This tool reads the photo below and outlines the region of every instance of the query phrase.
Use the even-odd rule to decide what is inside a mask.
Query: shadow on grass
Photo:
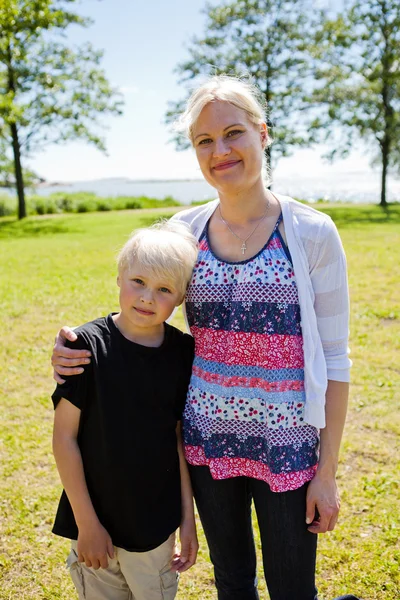
[[[327,214],[332,218],[336,225],[340,228],[369,225],[390,224],[400,224],[400,203],[389,204],[385,209],[377,205],[338,204],[317,204],[309,205]],[[140,225],[146,227],[161,219],[169,219],[172,214],[158,214],[157,217],[150,216],[143,216],[140,220]]]
[[[39,217],[35,216],[20,220],[13,217],[6,217],[0,218],[0,239],[31,238],[52,235],[76,233],[85,233],[87,227],[84,220],[75,220],[75,215],[69,215],[64,217],[57,215]],[[386,224],[400,224],[400,203],[391,204],[384,208],[374,205],[355,205],[339,204],[315,204],[313,207],[331,216],[336,225],[340,228]],[[172,216],[170,212],[163,213],[150,211],[140,215],[139,226],[146,227],[161,219],[168,219]]]
[[[64,233],[77,233],[85,231],[81,224],[77,224],[69,219],[63,219],[58,217],[44,218],[38,218],[36,217],[19,220],[13,217],[7,217],[0,220],[0,239],[32,237],[42,237],[48,235],[56,235]]]
[[[340,205],[342,204],[322,205],[317,204],[313,206],[332,217],[335,223],[339,228],[368,225],[391,224],[400,224],[400,204],[391,204],[384,208],[379,206],[369,205]]]

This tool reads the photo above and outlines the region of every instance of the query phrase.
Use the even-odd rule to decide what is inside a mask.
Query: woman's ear
[[[264,122],[260,124],[260,132],[262,145],[263,149],[266,147],[268,140],[268,131],[267,126],[265,122]]]

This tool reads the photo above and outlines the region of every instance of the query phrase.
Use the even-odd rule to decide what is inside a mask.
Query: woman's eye
[[[207,138],[200,140],[200,141],[198,145],[205,145],[210,143],[213,141],[209,138]]]
[[[243,132],[240,130],[232,130],[227,133],[227,137],[232,137],[240,134]]]

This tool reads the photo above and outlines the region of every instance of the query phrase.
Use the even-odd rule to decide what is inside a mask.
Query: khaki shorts
[[[175,542],[175,534],[173,534],[162,545],[148,552],[130,552],[114,546],[114,559],[108,558],[109,564],[107,569],[100,568],[96,570],[88,567],[83,563],[78,562],[76,549],[78,544],[72,540],[71,551],[67,559],[67,564],[74,584],[79,594],[79,600],[173,600],[177,592],[178,576],[176,572],[171,571],[170,566],[174,552]]]

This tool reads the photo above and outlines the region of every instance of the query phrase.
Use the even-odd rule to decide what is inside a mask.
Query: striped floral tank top
[[[217,257],[210,248],[207,225],[199,240],[199,255],[186,296],[186,307],[189,326],[195,341],[195,357],[183,421],[185,453],[188,462],[193,465],[207,465],[214,479],[222,479],[239,476],[249,476],[267,482],[273,492],[281,492],[296,489],[313,478],[317,466],[319,438],[318,430],[304,422],[305,405],[303,344],[296,279],[289,252],[278,228],[282,218],[281,214],[268,241],[258,254],[242,262],[228,262]]]

